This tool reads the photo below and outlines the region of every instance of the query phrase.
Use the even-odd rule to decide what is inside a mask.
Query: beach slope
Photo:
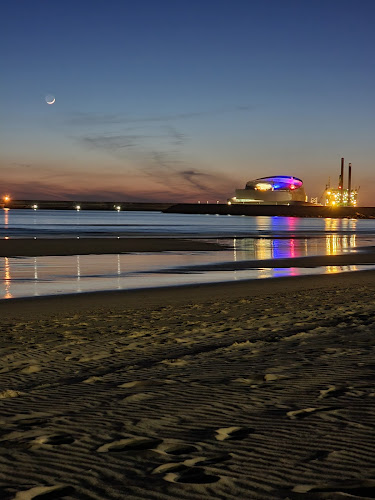
[[[375,378],[375,272],[359,272],[342,274],[156,290],[3,301],[0,305],[1,352],[0,379],[0,485],[2,499],[62,498],[67,499],[175,499],[372,498],[374,493]]]

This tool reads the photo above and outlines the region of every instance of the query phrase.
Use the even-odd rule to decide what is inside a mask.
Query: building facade
[[[304,189],[302,180],[293,176],[279,175],[261,178],[249,181],[246,185],[244,189],[236,189],[234,197],[228,199],[228,204],[265,204],[269,205],[280,204],[289,204],[299,202],[306,202],[306,195]]]

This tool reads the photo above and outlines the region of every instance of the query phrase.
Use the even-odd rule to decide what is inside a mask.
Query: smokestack
[[[343,203],[343,190],[344,172],[344,158],[341,158],[341,171],[339,181],[339,189],[341,190],[340,195],[340,202]]]
[[[344,158],[341,158],[341,170],[339,180],[339,189],[342,189],[343,187],[344,171]]]
[[[351,185],[352,169],[352,165],[353,164],[349,163],[348,172],[348,203],[350,206],[351,202]]]

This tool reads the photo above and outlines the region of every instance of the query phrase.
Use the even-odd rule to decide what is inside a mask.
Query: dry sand
[[[375,497],[375,271],[363,272],[145,291],[91,294],[56,298],[3,301],[0,305],[0,326],[2,333],[0,375],[0,499],[156,499],[339,499]]]

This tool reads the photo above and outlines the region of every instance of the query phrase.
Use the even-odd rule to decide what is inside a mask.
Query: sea
[[[313,268],[290,267],[284,268],[277,266],[277,259],[319,255],[332,255],[358,251],[360,247],[375,245],[375,220],[357,219],[313,218],[180,214],[167,214],[159,212],[48,210],[21,210],[1,209],[0,214],[0,238],[78,238],[93,237],[116,238],[139,237],[191,238],[222,243],[227,247],[222,251],[157,252],[93,255],[23,257],[0,258],[0,299],[90,292],[108,290],[121,290],[255,279],[262,279],[309,274],[332,273],[354,271],[375,266],[324,266]],[[259,260],[259,265],[256,269],[232,270],[209,269],[209,264],[238,262]],[[274,267],[264,267],[261,262],[266,259],[274,259]],[[198,266],[202,264],[208,265],[203,272]]]

